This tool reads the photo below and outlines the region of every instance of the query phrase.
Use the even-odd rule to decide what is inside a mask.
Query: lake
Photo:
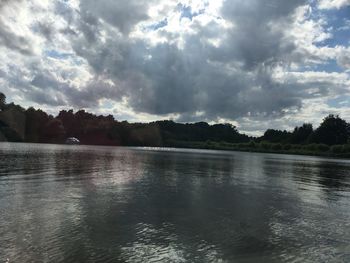
[[[312,157],[285,155],[197,150],[50,145],[0,143],[0,262],[350,262],[350,161]]]

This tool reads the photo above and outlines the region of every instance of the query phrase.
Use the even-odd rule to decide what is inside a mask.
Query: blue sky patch
[[[146,29],[154,31],[167,26],[168,25],[168,21],[167,18],[164,18],[164,19],[158,22],[146,27]]]
[[[328,61],[322,64],[319,64],[312,67],[312,69],[315,71],[324,72],[333,73],[331,72],[336,72],[340,73],[343,72],[344,69],[338,65],[337,61],[333,59],[332,60],[328,60]]]
[[[180,19],[187,18],[191,20],[195,17],[204,13],[205,11],[204,9],[200,10],[197,12],[193,12],[192,8],[189,6],[179,5],[178,7],[181,13],[181,15]]]
[[[339,108],[350,107],[350,96],[341,96],[334,99],[331,99],[327,101],[327,104],[332,107]]]
[[[325,41],[320,45],[325,46],[333,47],[341,45],[344,46],[349,46],[350,42],[350,28],[345,27],[349,26],[348,21],[350,18],[350,6],[340,9],[324,10],[320,10],[318,15],[321,17],[326,18],[327,23],[327,27],[331,29],[330,32],[333,36]]]
[[[44,54],[48,57],[49,57],[57,59],[66,59],[72,56],[72,54],[68,53],[63,53],[56,50],[48,50],[44,52],[46,53]]]

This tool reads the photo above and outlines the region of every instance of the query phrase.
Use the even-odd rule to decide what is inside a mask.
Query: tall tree
[[[307,143],[310,137],[313,132],[313,128],[312,124],[305,123],[300,127],[296,127],[293,132],[291,138],[291,142],[295,144]]]
[[[260,139],[261,140],[270,142],[275,143],[286,143],[290,141],[291,133],[284,130],[284,131],[272,129],[268,129]]]
[[[316,130],[313,137],[313,141],[317,143],[321,143],[329,145],[346,144],[348,140],[350,133],[349,125],[346,121],[342,119],[337,115],[336,116],[331,114],[324,119],[320,126]]]
[[[4,110],[3,109],[6,104],[6,98],[5,93],[4,95],[1,91],[0,94],[0,110]]]

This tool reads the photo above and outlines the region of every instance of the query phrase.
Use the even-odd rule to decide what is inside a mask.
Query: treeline
[[[325,118],[319,127],[314,129],[312,125],[306,123],[292,131],[269,129],[260,137],[252,137],[239,133],[235,126],[228,124],[220,124],[210,125],[204,122],[181,124],[169,120],[146,123],[129,123],[125,121],[121,122],[114,119],[113,115],[105,116],[99,116],[83,111],[63,110],[56,117],[49,115],[43,111],[32,108],[26,109],[12,103],[7,105],[5,95],[0,92],[0,141],[26,142],[37,143],[64,143],[67,138],[72,137],[78,138],[82,144],[95,145],[126,146],[184,147],[232,150],[293,153],[304,154],[340,155],[345,156],[350,152],[349,142],[350,134],[350,124],[338,116],[330,115]]]
[[[345,121],[338,116],[330,115],[325,118],[318,128],[314,130],[312,124],[304,124],[300,127],[296,127],[292,132],[277,130],[270,129],[265,132],[263,136],[257,139],[258,142],[266,141],[266,142],[286,144],[303,144],[303,145],[312,143],[329,145],[335,145],[346,144],[349,142],[350,134],[350,124]]]
[[[350,144],[336,145],[331,146],[324,144],[284,144],[278,143],[262,142],[258,143],[254,141],[247,143],[233,143],[221,142],[207,141],[205,142],[178,142],[172,146],[175,146],[173,147],[186,148],[207,149],[220,150],[243,151],[248,152],[279,153],[289,154],[308,155],[313,155],[335,157],[341,157],[350,158]]]
[[[189,124],[182,124],[171,121],[160,121],[149,123],[129,123],[126,121],[120,122],[114,119],[113,115],[105,116],[98,116],[81,110],[76,112],[63,110],[55,117],[49,115],[43,111],[32,108],[26,109],[12,103],[7,105],[5,95],[0,95],[0,141],[26,142],[37,143],[64,143],[67,138],[72,137],[78,138],[82,144],[96,145],[127,146],[172,146],[178,141],[205,141],[209,140],[218,141],[226,141],[232,143],[249,142],[252,138],[246,135],[240,134],[235,127],[229,124],[220,124],[210,125],[204,122]]]
[[[350,158],[350,124],[338,116],[333,115],[329,115],[323,119],[323,120],[319,127],[315,129],[313,128],[312,124],[304,124],[301,126],[296,128],[292,131],[269,129],[260,137],[250,138],[249,142],[242,142],[234,143],[223,140],[216,141],[212,140],[202,141],[175,141],[173,146],[177,147],[190,148],[213,149],[220,150],[233,150],[258,152],[281,153],[328,156],[345,157]]]

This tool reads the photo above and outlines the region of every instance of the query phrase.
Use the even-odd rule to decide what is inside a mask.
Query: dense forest
[[[239,133],[236,127],[230,124],[220,124],[210,125],[206,122],[190,123],[183,124],[168,120],[145,123],[130,123],[126,121],[118,122],[112,115],[106,116],[99,116],[80,110],[76,112],[72,110],[63,110],[56,117],[49,115],[43,111],[32,108],[26,109],[12,103],[6,103],[6,96],[0,92],[0,141],[43,143],[64,143],[68,137],[77,137],[82,144],[95,145],[124,146],[184,147],[214,149],[292,153],[307,154],[337,155],[348,157],[350,153],[350,124],[338,116],[332,115],[326,116],[320,126],[314,129],[312,125],[307,123],[290,131],[269,129],[260,137],[252,137]]]

